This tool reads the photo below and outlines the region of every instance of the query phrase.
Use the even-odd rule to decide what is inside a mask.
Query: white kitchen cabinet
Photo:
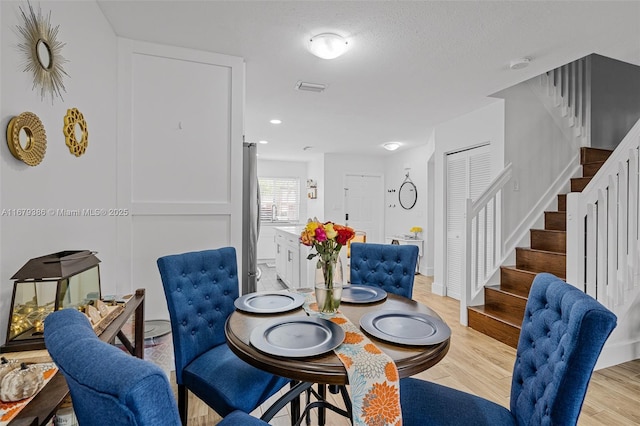
[[[275,235],[275,262],[276,272],[277,276],[281,278],[285,276],[286,272],[286,240],[283,234],[276,232]]]
[[[299,226],[275,227],[275,240],[276,272],[277,276],[287,287],[292,288],[313,287],[315,261],[306,260],[309,252],[309,247],[305,246],[299,242],[299,237],[303,227]]]

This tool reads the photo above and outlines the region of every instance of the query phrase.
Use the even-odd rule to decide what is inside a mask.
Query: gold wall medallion
[[[67,113],[64,119],[64,123],[63,132],[65,136],[65,142],[71,153],[78,157],[85,153],[88,143],[88,135],[87,124],[82,113],[77,108],[67,109]]]
[[[36,166],[43,160],[46,150],[46,133],[42,123],[36,114],[29,112],[24,112],[17,116],[13,117],[10,121],[7,128],[7,140],[8,146],[12,154],[18,159],[31,166]]]
[[[43,16],[39,7],[37,13],[28,1],[28,11],[19,7],[23,20],[23,25],[18,25],[17,30],[22,40],[17,46],[24,58],[23,71],[33,73],[33,88],[39,87],[42,101],[48,94],[53,102],[56,96],[62,98],[62,91],[66,92],[63,80],[64,76],[68,76],[63,67],[67,60],[61,55],[61,51],[65,44],[57,40],[59,26],[52,27],[50,22],[51,16],[50,11],[47,16]]]

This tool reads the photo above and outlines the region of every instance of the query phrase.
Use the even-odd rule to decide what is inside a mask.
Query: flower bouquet
[[[329,222],[321,223],[315,218],[309,220],[300,237],[300,243],[314,248],[315,252],[308,254],[308,260],[318,257],[316,269],[322,269],[322,282],[316,284],[316,298],[319,311],[324,314],[333,315],[337,310],[340,303],[342,288],[342,282],[335,282],[334,278],[338,270],[339,254],[342,247],[354,237],[355,233],[352,228]]]
[[[423,231],[422,227],[418,226],[415,226],[410,229],[410,232],[414,234],[414,238],[417,239],[418,237],[418,233],[422,232]]]

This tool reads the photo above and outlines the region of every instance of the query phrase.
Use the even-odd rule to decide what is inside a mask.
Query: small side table
[[[142,359],[144,355],[144,309],[145,289],[138,289],[135,293],[125,304],[124,311],[108,325],[100,335],[100,339],[109,343],[114,342],[116,335],[130,354]],[[50,381],[9,424],[9,426],[38,425],[46,425],[53,416],[57,409],[69,392],[63,373],[58,371]],[[47,357],[50,363],[50,358],[46,349],[37,351],[19,352],[14,353],[22,357],[39,357],[44,359],[37,362],[43,362]],[[122,329],[132,315],[134,318],[134,340],[133,344],[124,334]]]

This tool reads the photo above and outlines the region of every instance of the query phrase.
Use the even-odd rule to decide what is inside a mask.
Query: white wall
[[[493,95],[505,100],[505,137],[504,160],[505,164],[512,163],[512,179],[503,195],[503,210],[502,223],[503,241],[509,241],[519,238],[512,233],[519,231],[521,221],[528,216],[534,207],[563,172],[579,154],[579,143],[577,139],[570,140],[552,117],[544,104],[532,90],[528,82],[524,82]],[[559,109],[554,112],[560,116]]]
[[[22,57],[16,47],[19,40],[14,28],[22,23],[18,5],[26,8],[26,2],[11,2],[3,0],[0,4],[1,16],[1,92],[0,105],[2,128],[6,129],[9,119],[29,110],[39,116],[47,132],[47,149],[43,162],[35,167],[29,167],[12,156],[5,142],[0,149],[0,209],[34,208],[51,209],[116,208],[116,80],[117,46],[115,35],[95,2],[31,2],[35,9],[40,4],[44,16],[51,12],[51,26],[59,25],[58,39],[65,44],[61,53],[69,62],[63,65],[70,77],[65,77],[64,101],[56,99],[52,105],[50,99],[41,100],[39,93],[32,89],[32,76],[22,70]],[[115,265],[116,261],[116,217],[57,217],[49,214],[44,217],[18,217],[3,215],[0,219],[1,238],[0,243],[0,343],[4,343],[13,285],[10,277],[30,258],[63,250],[86,249],[97,251],[101,262],[102,294],[116,293],[117,289]],[[86,153],[78,158],[72,155],[66,146],[62,130],[64,115],[73,106],[81,110],[88,125],[89,143]]]
[[[433,202],[429,201],[428,178],[428,164],[430,156],[433,152],[433,144],[426,145],[395,153],[386,160],[385,165],[386,184],[385,189],[385,237],[400,234],[409,234],[410,227],[419,226],[424,230],[419,236],[425,240],[433,240],[432,230],[429,229],[429,208]],[[398,201],[398,191],[405,179],[407,173],[416,187],[417,197],[415,206],[411,209],[407,210],[401,207]],[[433,256],[429,246],[425,244],[420,266],[421,274],[426,275],[433,275]],[[390,193],[389,190],[396,190]]]
[[[308,175],[308,162],[286,161],[279,161],[258,159],[257,168],[258,177],[275,177],[298,178],[300,182],[300,200],[299,223],[306,223],[308,217],[307,206],[310,202],[319,200],[307,200],[306,180],[309,177],[317,180],[318,178]],[[262,223],[258,243],[257,257],[260,262],[265,261],[273,261],[275,258],[275,232],[273,228],[283,224],[268,224]]]
[[[434,160],[434,282],[431,290],[438,294],[445,295],[446,277],[446,215],[446,167],[446,154],[489,142],[492,150],[492,176],[496,176],[503,168],[505,143],[504,128],[504,101],[499,100],[485,107],[435,127],[434,136],[435,147]]]

